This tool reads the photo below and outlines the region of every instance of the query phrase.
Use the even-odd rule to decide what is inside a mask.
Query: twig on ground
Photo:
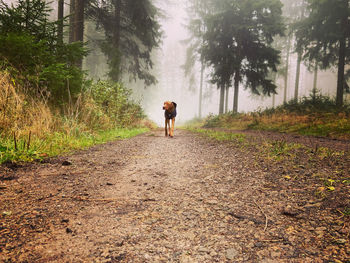
[[[285,240],[283,239],[277,239],[273,240],[259,240],[262,242],[280,242]]]
[[[75,197],[71,197],[71,199],[79,201],[90,201],[94,202],[92,201],[103,202],[117,202],[121,200],[111,199],[98,199],[88,198],[76,196]]]
[[[265,217],[265,224],[264,231],[266,231],[268,224],[268,217],[267,216],[262,209],[256,202],[254,199],[253,201],[258,208],[259,208],[261,212]]]

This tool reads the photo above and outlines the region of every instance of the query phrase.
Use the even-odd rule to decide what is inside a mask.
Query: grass
[[[195,123],[193,127],[216,128],[223,128],[233,130],[261,130],[285,133],[294,133],[302,135],[306,135],[326,137],[341,139],[350,139],[350,117],[344,113],[324,113],[302,114],[279,112],[268,114],[263,112],[259,113],[235,114],[231,113],[215,116],[210,116],[204,121]]]
[[[328,148],[323,147],[319,147],[316,151],[301,144],[297,143],[289,143],[283,140],[266,140],[258,143],[251,139],[247,135],[235,132],[229,131],[218,131],[210,129],[197,128],[189,127],[188,125],[185,129],[219,141],[233,142],[241,147],[254,147],[257,152],[261,153],[263,157],[270,160],[281,161],[288,159],[292,159],[296,158],[297,153],[301,151],[308,155],[309,158],[317,157],[320,160],[331,158],[345,158],[345,154],[344,151],[335,151]]]
[[[350,139],[350,118],[344,113],[316,113],[303,115],[292,113],[275,113],[271,115],[254,116],[251,122],[247,127],[248,129],[273,131],[285,133],[297,133],[301,135],[306,135],[328,137],[342,139]]]
[[[16,148],[15,145],[14,139],[0,139],[0,163],[9,162],[25,161],[26,162],[56,156],[65,153],[72,152],[76,150],[85,149],[91,146],[104,143],[118,139],[126,139],[148,131],[148,128],[133,128],[129,129],[125,128],[117,128],[119,129],[108,130],[91,133],[82,133],[78,135],[66,135],[68,134],[58,132],[47,134],[46,138],[33,138],[28,146],[28,138],[16,140]]]
[[[214,139],[218,141],[223,141],[232,142],[239,145],[241,147],[254,147],[257,151],[262,153],[265,158],[274,160],[278,161],[288,158],[295,157],[295,152],[301,148],[305,148],[303,145],[294,143],[288,143],[282,140],[276,141],[265,141],[261,143],[257,143],[249,139],[247,135],[239,133],[228,131],[218,131],[209,129],[193,128],[187,127],[186,129],[193,132],[201,134],[204,136]]]
[[[203,120],[194,120],[187,125],[191,127],[218,128],[223,128],[233,130],[261,130],[285,133],[294,133],[302,135],[306,135],[326,137],[341,139],[350,139],[350,105],[347,104],[340,108],[335,105],[335,102],[326,97],[319,95],[310,95],[310,97],[304,97],[298,102],[293,100],[278,107],[249,113],[235,113],[231,112],[219,115],[211,115]]]
[[[155,124],[146,119],[140,106],[130,100],[128,90],[117,83],[99,82],[91,86],[89,92],[82,93],[76,98],[68,103],[59,106],[49,104],[49,98],[34,96],[20,86],[14,84],[9,73],[0,70],[0,164],[6,162],[31,161],[59,155],[117,139],[129,138],[153,128]],[[108,104],[107,109],[103,104],[106,98],[115,104]],[[101,97],[102,91],[109,91],[108,95]],[[120,100],[115,100],[113,96],[118,95]]]

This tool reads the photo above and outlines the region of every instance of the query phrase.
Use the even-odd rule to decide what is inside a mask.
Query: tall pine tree
[[[300,47],[304,49],[305,51],[304,59],[312,63],[317,60],[321,69],[326,69],[336,65],[338,72],[337,81],[336,102],[337,106],[341,107],[343,104],[344,87],[346,86],[345,71],[345,64],[350,61],[350,24],[349,20],[350,8],[348,0],[325,0],[321,1],[317,0],[307,0],[308,4],[309,16],[303,21],[298,24],[297,38],[300,43]]]
[[[279,62],[279,52],[271,46],[275,36],[283,34],[284,28],[282,17],[282,3],[278,0],[247,0],[243,1],[237,0],[212,1],[215,8],[214,14],[205,17],[206,25],[208,29],[204,36],[204,43],[202,51],[203,58],[213,67],[213,81],[217,83],[221,88],[221,93],[223,93],[226,87],[231,86],[232,78],[234,83],[234,94],[233,111],[238,112],[238,98],[239,84],[242,83],[254,93],[259,94],[263,93],[269,95],[275,92],[276,87],[272,80],[268,78],[269,72],[277,70],[277,65]],[[224,110],[220,107],[221,112]]]
[[[89,16],[96,21],[98,26],[102,28],[105,34],[106,39],[100,43],[101,49],[108,59],[109,71],[109,75],[112,80],[119,81],[127,74],[136,80],[136,78],[143,80],[147,86],[156,83],[156,79],[150,72],[153,66],[152,55],[152,51],[160,45],[161,33],[160,25],[158,21],[160,11],[153,4],[151,0],[139,0],[135,1],[121,0],[108,0],[102,2],[96,1],[89,5],[88,12]]]

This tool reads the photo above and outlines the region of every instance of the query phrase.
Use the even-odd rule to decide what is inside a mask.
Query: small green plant
[[[325,180],[324,184],[326,187],[328,191],[333,191],[335,190],[335,186],[336,180],[330,179],[326,179],[328,180]]]
[[[288,150],[287,144],[286,141],[282,140],[278,140],[271,143],[271,146],[272,144],[271,150],[273,154],[278,155],[286,154]]]
[[[346,207],[342,212],[343,215],[349,217],[350,215],[350,207]]]

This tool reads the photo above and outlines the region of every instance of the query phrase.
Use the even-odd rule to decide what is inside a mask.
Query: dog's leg
[[[168,124],[168,135],[171,136],[171,132],[170,119],[167,120]]]
[[[165,117],[165,135],[167,138],[168,134],[167,125],[168,121]]]
[[[172,118],[171,129],[171,131],[170,136],[173,137],[174,135],[174,130],[175,122],[175,118]]]

